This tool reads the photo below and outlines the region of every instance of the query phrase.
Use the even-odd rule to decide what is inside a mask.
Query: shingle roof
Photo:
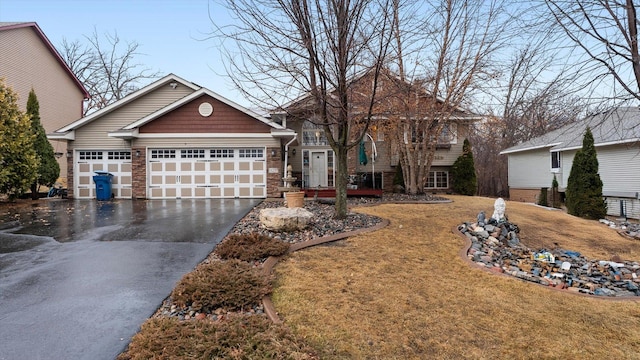
[[[620,107],[609,111],[589,116],[581,120],[558,129],[541,136],[503,150],[500,154],[506,154],[542,148],[550,148],[550,151],[556,151],[569,150],[581,148],[582,144],[582,140],[587,127],[591,129],[594,139],[595,146],[603,146],[627,143],[640,141],[640,109],[637,107]]]
[[[17,25],[22,24],[29,24],[26,22],[0,22],[0,29],[1,27]]]

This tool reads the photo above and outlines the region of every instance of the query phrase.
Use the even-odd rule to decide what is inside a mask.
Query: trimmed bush
[[[245,261],[252,261],[266,258],[270,256],[280,256],[287,252],[289,248],[289,244],[258,233],[253,233],[249,234],[232,234],[216,246],[215,252],[221,259],[237,259]]]
[[[558,190],[559,188],[559,184],[557,180],[555,173],[552,182],[552,206],[555,208],[561,208],[561,204],[560,195]]]
[[[205,320],[199,321],[180,321],[174,318],[152,318],[143,324],[140,332],[134,336],[126,351],[118,356],[117,360],[131,360],[154,359],[160,360],[181,359],[287,359],[295,360],[319,359],[313,350],[301,340],[297,338],[283,325],[274,324],[264,316],[231,315],[223,321],[215,322]]]
[[[401,162],[398,162],[397,166],[396,167],[396,171],[394,175],[393,182],[393,186],[400,186],[404,187],[405,186]]]
[[[541,190],[538,201],[538,205],[546,207],[548,207],[548,189],[546,188],[541,188]]]
[[[201,264],[193,271],[185,275],[176,286],[171,294],[174,304],[183,307],[189,306],[195,311],[209,313],[218,308],[222,308],[226,310],[236,310],[259,303],[263,297],[272,291],[271,281],[272,277],[264,275],[259,269],[246,262],[235,260],[217,261],[206,264]]]

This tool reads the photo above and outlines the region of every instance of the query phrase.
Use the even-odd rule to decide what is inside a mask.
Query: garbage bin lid
[[[106,171],[95,171],[95,174],[99,176],[112,176],[114,175]]]

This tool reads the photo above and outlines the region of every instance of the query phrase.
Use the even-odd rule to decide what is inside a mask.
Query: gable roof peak
[[[90,95],[84,86],[69,67],[60,54],[40,28],[36,22],[0,22],[0,31],[5,31],[23,28],[32,28],[37,35],[55,59],[71,79],[83,95],[84,99],[89,99]]]

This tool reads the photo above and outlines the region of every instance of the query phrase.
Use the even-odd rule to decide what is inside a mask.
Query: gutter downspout
[[[372,146],[372,184],[374,190],[375,188],[375,160],[377,156],[377,148],[374,140],[370,134],[369,133],[365,133],[366,136],[371,140]]]
[[[294,133],[294,134],[291,140],[285,144],[285,157],[284,166],[283,177],[287,177],[288,176],[287,172],[288,164],[288,149],[290,144],[294,142],[297,138],[297,133]]]

